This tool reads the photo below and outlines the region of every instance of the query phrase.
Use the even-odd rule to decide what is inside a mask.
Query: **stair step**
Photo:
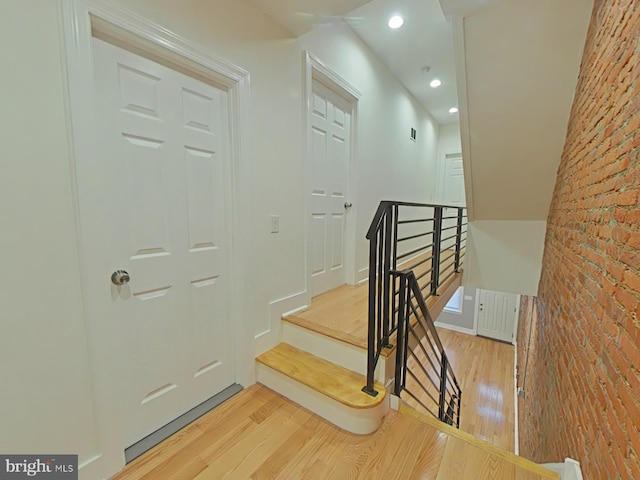
[[[408,415],[450,436],[482,450],[486,453],[510,463],[516,467],[537,476],[536,478],[547,480],[559,480],[559,476],[554,472],[540,465],[501,448],[479,439],[468,433],[442,422],[433,416],[421,413],[403,404],[399,409],[400,414]]]
[[[351,408],[358,409],[364,409],[376,407],[384,401],[385,395],[385,387],[381,384],[376,382],[376,389],[379,393],[375,398],[361,391],[366,382],[366,378],[364,376],[330,362],[285,343],[281,343],[272,349],[258,356],[257,361],[310,388]]]
[[[282,326],[282,336],[281,341],[307,352],[315,356],[331,362],[334,361],[343,367],[365,377],[367,368],[367,351],[358,347],[296,324],[283,319]],[[386,348],[377,364],[374,379],[379,382],[385,384],[387,379],[393,375],[395,356],[384,356],[385,351],[390,352]]]

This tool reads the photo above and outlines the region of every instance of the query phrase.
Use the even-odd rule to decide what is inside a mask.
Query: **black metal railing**
[[[423,302],[429,297],[438,295],[441,287],[460,271],[465,254],[467,221],[465,207],[384,201],[379,205],[367,235],[370,245],[369,272],[369,314],[367,384],[363,390],[372,395],[377,395],[374,386],[374,372],[383,349],[393,347],[393,337],[398,330],[401,306],[399,269],[413,271]]]
[[[399,309],[397,337],[396,364],[394,394],[401,398],[404,392],[410,397],[409,402],[421,407],[429,413],[442,421],[459,428],[461,400],[462,392],[430,315],[416,277],[411,269],[400,272],[391,272],[399,281]]]

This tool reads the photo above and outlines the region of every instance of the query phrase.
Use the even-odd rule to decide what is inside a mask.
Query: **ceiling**
[[[345,22],[388,66],[396,76],[440,124],[460,122],[469,218],[480,220],[546,220],[565,137],[593,0],[251,0],[296,36],[329,22]],[[406,24],[398,30],[389,29],[386,23],[391,14],[402,14]],[[443,86],[432,90],[428,84],[432,78],[440,79]],[[447,109],[458,105],[461,113],[450,115]]]
[[[251,0],[295,36],[327,23],[344,22],[351,26],[355,33],[377,54],[409,91],[431,114],[439,124],[458,122],[458,114],[448,114],[449,107],[457,106],[456,82],[452,27],[446,20],[438,0]],[[387,27],[388,18],[396,13],[402,15],[405,20],[404,26],[394,31]],[[441,79],[442,85],[434,90],[428,83],[435,78]],[[472,3],[480,1],[484,3],[498,0],[463,0]],[[430,72],[423,73],[424,67],[430,67]]]

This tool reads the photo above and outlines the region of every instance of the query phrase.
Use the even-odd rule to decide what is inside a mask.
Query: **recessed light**
[[[442,82],[438,79],[435,79],[431,81],[429,85],[430,85],[431,88],[436,88],[440,86],[441,86]]]
[[[451,114],[454,114],[458,112],[458,108],[456,107],[451,107],[449,110],[450,115]]]
[[[398,15],[395,15],[389,19],[388,24],[389,28],[395,29],[400,28],[404,23],[404,18]]]

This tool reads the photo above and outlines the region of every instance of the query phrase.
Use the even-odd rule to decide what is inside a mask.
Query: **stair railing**
[[[459,428],[461,400],[462,392],[430,315],[416,277],[412,270],[391,273],[399,280],[399,309],[394,394],[400,398],[405,391],[412,401],[440,420]]]
[[[381,201],[366,236],[370,243],[369,260],[369,291],[367,385],[362,390],[371,395],[377,395],[374,386],[375,368],[384,349],[393,347],[394,342],[392,338],[398,331],[400,304],[400,283],[397,270],[412,270],[423,299],[438,295],[440,289],[451,277],[460,272],[465,254],[467,219],[464,207],[404,202]]]

